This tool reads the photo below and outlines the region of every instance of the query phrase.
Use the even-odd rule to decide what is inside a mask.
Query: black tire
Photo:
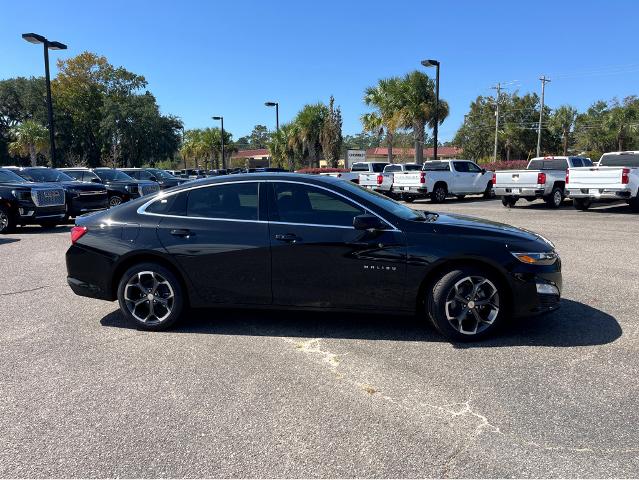
[[[550,195],[544,199],[548,207],[555,209],[560,208],[563,202],[564,198],[564,190],[560,187],[554,187],[552,190]]]
[[[633,213],[639,213],[639,196],[637,196],[632,198],[631,198],[629,202],[629,205]]]
[[[15,216],[8,207],[4,205],[0,205],[0,234],[5,234],[10,233],[14,231],[16,226]]]
[[[501,199],[502,205],[507,208],[511,208],[515,206],[517,199],[511,196],[502,196]]]
[[[415,198],[411,196],[406,196],[402,198],[406,203],[410,203],[414,202]]]
[[[465,195],[456,195],[456,198],[460,200],[464,199],[467,196]]]
[[[494,192],[492,185],[492,183],[488,183],[486,188],[483,194],[483,198],[486,199],[490,199],[494,198],[495,195]]]
[[[445,185],[441,184],[436,184],[430,196],[432,202],[435,203],[441,203],[445,201],[447,194],[447,189]]]
[[[574,199],[573,200],[573,204],[574,208],[579,210],[584,211],[588,210],[592,203],[590,199],[576,198]]]
[[[476,341],[489,335],[499,328],[507,312],[508,300],[507,293],[500,280],[493,275],[478,268],[458,268],[444,273],[435,282],[432,288],[427,289],[425,302],[427,315],[436,329],[445,337],[456,342],[463,342]],[[480,285],[476,295],[471,299],[473,285]],[[477,306],[475,302],[487,303]],[[465,304],[456,298],[462,298]],[[478,321],[478,316],[482,321]]]
[[[109,208],[111,208],[119,205],[123,203],[123,198],[117,195],[111,195],[109,198]]]
[[[121,311],[128,320],[134,323],[140,328],[145,330],[158,331],[166,329],[178,321],[185,307],[184,292],[181,284],[177,277],[169,270],[161,265],[154,263],[141,263],[128,269],[119,280],[117,295]],[[149,308],[151,297],[144,299],[150,295],[154,296],[153,309]],[[134,301],[141,301],[137,306]]]

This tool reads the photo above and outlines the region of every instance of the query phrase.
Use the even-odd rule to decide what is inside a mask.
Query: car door
[[[470,189],[469,193],[481,193],[485,191],[488,183],[488,181],[485,177],[481,167],[472,162],[466,162],[468,169],[468,175],[470,182]]]
[[[472,192],[472,176],[469,171],[469,163],[461,161],[452,162],[454,170],[454,182],[452,188],[449,185],[449,191],[452,193],[456,193],[463,194]]]
[[[199,186],[168,197],[177,203],[171,206],[169,213],[153,213],[162,217],[158,227],[158,235],[162,244],[185,271],[201,298],[209,304],[225,303],[230,304],[271,304],[271,262],[268,226],[265,218],[265,206],[260,214],[259,202],[260,182],[248,182],[227,182]]]
[[[373,232],[357,230],[353,227],[353,217],[370,213],[362,206],[340,194],[325,187],[290,181],[269,182],[269,222],[272,262],[272,287],[274,304],[314,307],[357,308],[395,308],[402,305],[406,264],[406,247],[403,233],[396,230],[390,224],[387,230]]]

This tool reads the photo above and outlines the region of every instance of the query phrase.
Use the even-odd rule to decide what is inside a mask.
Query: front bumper
[[[42,221],[49,221],[61,219],[65,216],[65,205],[46,207],[37,207],[32,204],[25,204],[21,203],[17,211],[16,223],[23,225],[30,224],[36,224]]]
[[[511,274],[511,287],[513,290],[513,315],[516,317],[524,317],[537,315],[551,312],[559,308],[560,304],[562,287],[562,280],[561,267],[559,263],[554,271],[550,270],[539,272],[520,272]]]
[[[629,199],[631,196],[631,191],[627,189],[617,188],[601,188],[597,189],[589,188],[584,188],[566,187],[566,193],[569,198],[589,199],[596,200],[600,199],[605,200],[614,200]]]
[[[526,187],[500,187],[498,186],[493,189],[496,196],[508,196],[525,197],[529,197],[540,198],[544,196],[545,192],[544,188]]]

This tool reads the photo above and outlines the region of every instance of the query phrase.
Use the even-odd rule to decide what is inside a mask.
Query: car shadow
[[[13,233],[18,234],[28,234],[26,235],[49,233],[68,233],[72,225],[62,224],[57,225],[57,226],[49,228],[36,225],[32,225],[19,227],[16,228]]]
[[[583,213],[633,213],[630,207],[625,203],[614,202],[616,203],[594,203],[588,210],[583,212]],[[520,200],[513,209],[540,210],[546,210],[550,211],[557,210],[573,210],[579,213],[582,213],[581,211],[575,209],[570,201],[564,201],[559,209],[554,209],[550,208],[542,201],[537,200],[532,202],[528,202],[524,200]]]
[[[448,341],[437,333],[430,324],[421,317],[374,314],[299,311],[206,309],[192,311],[168,332],[195,334],[319,338],[401,341],[442,342]],[[561,309],[545,316],[518,320],[511,322],[492,337],[479,342],[454,344],[460,348],[531,346],[565,347],[601,345],[613,342],[622,335],[622,329],[614,317],[587,305],[569,300],[562,300]],[[136,329],[136,325],[126,320],[120,311],[116,310],[102,318],[100,322],[105,327]]]
[[[0,238],[0,245],[12,243],[20,241],[20,239],[14,238]]]

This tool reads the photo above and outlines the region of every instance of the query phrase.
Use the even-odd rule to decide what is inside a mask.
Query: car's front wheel
[[[126,318],[132,321],[140,327],[147,330],[163,330],[174,324],[180,317],[184,308],[184,295],[182,287],[176,276],[169,270],[159,264],[151,263],[142,263],[129,268],[120,279],[118,289],[118,298],[121,310]]]
[[[497,328],[505,314],[506,293],[499,282],[493,275],[474,268],[459,268],[445,273],[438,279],[427,294],[426,303],[427,313],[434,326],[441,334],[454,341],[465,342],[477,340],[488,335]]]
[[[16,224],[14,215],[9,208],[3,205],[0,205],[0,234],[11,233],[15,228]]]
[[[123,198],[117,195],[112,195],[109,199],[109,207],[115,207],[123,203]]]

